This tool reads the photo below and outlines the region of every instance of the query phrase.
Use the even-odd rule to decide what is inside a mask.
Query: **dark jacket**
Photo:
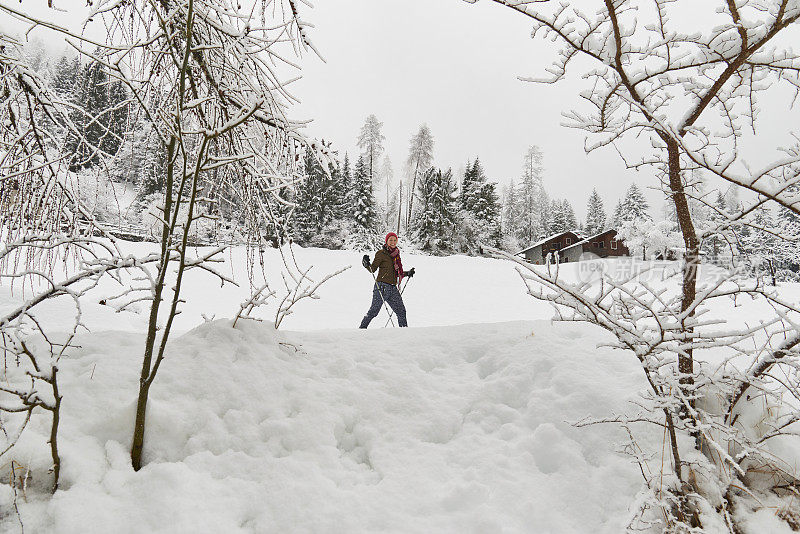
[[[376,252],[375,257],[370,267],[370,271],[373,272],[378,271],[377,281],[395,285],[397,284],[397,274],[394,268],[394,263],[393,259],[385,248],[382,248]]]

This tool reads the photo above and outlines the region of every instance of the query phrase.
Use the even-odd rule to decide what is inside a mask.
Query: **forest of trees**
[[[301,245],[337,249],[372,248],[388,230],[402,234],[405,245],[434,254],[478,254],[485,245],[514,253],[549,235],[568,230],[587,237],[612,228],[619,231],[635,258],[679,258],[682,246],[677,216],[673,209],[652,207],[639,186],[633,182],[611,212],[595,187],[589,192],[583,221],[576,216],[571,199],[552,198],[547,191],[543,151],[533,144],[523,155],[520,175],[512,178],[502,187],[487,175],[478,155],[468,160],[461,174],[435,166],[435,136],[425,123],[410,138],[401,177],[395,180],[392,163],[386,153],[383,123],[371,113],[354,139],[358,152],[352,155],[331,149],[325,159],[309,148],[302,159],[303,177],[288,194],[287,205],[274,204],[277,226],[263,230],[277,247],[286,236]],[[146,116],[133,112],[127,87],[112,78],[106,67],[66,53],[54,59],[39,42],[30,46],[30,62],[49,83],[54,93],[72,106],[72,121],[81,128],[83,135],[63,134],[72,155],[68,165],[72,172],[97,174],[114,183],[124,184],[135,191],[135,199],[123,214],[98,211],[93,214],[99,221],[120,221],[131,227],[146,227],[165,184],[166,149]],[[766,274],[771,281],[799,279],[800,253],[794,244],[776,240],[774,235],[797,230],[798,218],[789,210],[762,206],[752,211],[749,221],[732,223],[726,238],[711,234],[701,245],[707,261],[722,264],[738,261],[740,268]],[[223,188],[212,192],[208,210],[212,216],[197,224],[197,240],[205,242],[246,240],[240,208]],[[697,193],[691,203],[692,213],[702,227],[716,225],[741,209],[738,188],[730,186],[725,189],[712,188],[699,174],[688,180]],[[112,155],[107,166],[100,155]]]
[[[676,214],[665,199],[664,209],[652,206],[639,186],[633,182],[616,202],[612,213],[607,213],[606,204],[596,188],[588,194],[584,220],[578,219],[570,199],[551,198],[545,185],[544,156],[539,146],[531,146],[522,157],[522,173],[498,191],[500,185],[488,178],[478,156],[467,163],[461,176],[435,166],[433,133],[424,123],[411,138],[403,179],[393,183],[388,155],[377,172],[374,163],[384,151],[382,124],[373,114],[365,120],[358,142],[362,150],[353,166],[348,154],[332,160],[326,172],[318,161],[310,156],[305,158],[306,179],[297,191],[297,207],[294,214],[293,237],[302,245],[336,248],[367,247],[381,240],[381,235],[387,231],[400,231],[405,240],[421,250],[437,254],[461,253],[476,254],[486,245],[510,252],[516,252],[541,239],[560,232],[571,231],[586,237],[614,228],[625,239],[632,254],[641,259],[678,259],[683,246]],[[772,281],[797,279],[800,266],[798,247],[791,243],[779,243],[773,235],[795,230],[799,222],[790,211],[763,206],[752,212],[751,221],[733,223],[725,240],[715,233],[703,241],[702,249],[708,262],[729,265],[732,261],[750,272],[768,274]],[[742,208],[736,187],[719,190],[710,187],[698,173],[689,180],[698,193],[689,206],[700,226],[711,227]]]

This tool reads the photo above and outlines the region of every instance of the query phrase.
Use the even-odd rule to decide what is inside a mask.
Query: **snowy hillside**
[[[624,408],[624,390],[639,387],[635,369],[605,352],[596,353],[586,328],[554,327],[545,322],[361,332],[277,333],[266,325],[247,322],[232,329],[226,320],[206,324],[175,340],[153,395],[145,467],[139,474],[132,471],[128,451],[141,339],[135,334],[102,333],[84,338],[81,353],[65,363],[63,452],[65,488],[50,502],[30,502],[21,508],[24,523],[35,532],[83,533],[90,532],[275,532],[618,532],[640,483],[636,466],[614,452],[614,442],[623,438],[611,427],[578,430],[564,422]],[[49,460],[41,435],[28,434],[30,457],[18,459],[41,469]],[[6,528],[13,529],[14,517],[6,517]]]
[[[25,532],[86,533],[168,532],[173,533],[433,533],[618,533],[628,524],[643,480],[637,464],[619,451],[629,438],[618,426],[604,425],[576,428],[570,422],[625,412],[647,384],[633,355],[596,346],[610,339],[602,330],[588,325],[551,323],[552,308],[529,297],[512,263],[484,258],[406,256],[402,261],[418,273],[405,290],[411,329],[383,329],[384,311],[366,332],[354,328],[369,305],[372,279],[362,267],[352,268],[322,287],[320,301],[304,301],[277,332],[266,322],[240,321],[234,330],[229,320],[249,289],[209,285],[207,275],[191,274],[186,312],[179,316],[181,335],[172,338],[164,365],[151,391],[144,469],[132,471],[129,453],[145,321],[141,313],[114,313],[108,305],[87,304],[84,311],[92,332],[79,335],[76,350],[59,364],[63,399],[60,445],[62,459],[61,490],[46,500],[49,415],[36,416],[14,452],[14,460],[34,472],[26,501],[17,499]],[[297,261],[322,275],[359,262],[360,253],[296,248]],[[753,532],[791,532],[772,512],[764,510],[741,519]],[[664,436],[657,427],[634,426],[637,442],[659,451]],[[245,251],[235,248],[224,265],[245,280]],[[18,518],[13,513],[2,518],[1,531],[19,531]],[[0,487],[0,508],[12,510],[12,488]],[[570,277],[585,276],[585,265],[566,265],[563,272]],[[276,269],[281,261],[276,251],[267,250],[264,263]],[[724,311],[730,318],[745,317],[756,308],[742,309]],[[48,320],[65,316],[57,303],[49,305]],[[115,288],[108,284],[94,291],[96,303]],[[669,458],[649,458],[653,472]],[[2,288],[6,307],[18,298]],[[151,244],[125,244],[141,254]],[[797,286],[785,285],[787,296],[797,292]],[[217,319],[203,324],[202,314]]]

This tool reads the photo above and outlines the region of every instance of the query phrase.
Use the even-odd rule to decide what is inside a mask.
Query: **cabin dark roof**
[[[554,234],[553,234],[543,239],[516,253],[515,255],[523,254],[529,251],[542,245],[547,242],[565,235],[570,234],[576,235],[576,233],[572,231],[566,231]]]
[[[611,232],[618,232],[614,229],[608,229],[594,235],[585,238],[573,244],[563,248],[562,252],[577,246],[582,245],[588,242],[591,242],[592,240],[605,235]]]

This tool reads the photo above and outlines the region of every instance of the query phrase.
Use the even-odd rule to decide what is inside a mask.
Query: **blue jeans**
[[[398,323],[400,327],[407,327],[406,314],[406,310],[400,293],[396,285],[381,282],[377,282],[373,287],[373,295],[371,305],[367,313],[362,320],[359,328],[367,328],[372,319],[376,317],[384,305],[384,301],[389,305],[396,315],[398,319]]]

